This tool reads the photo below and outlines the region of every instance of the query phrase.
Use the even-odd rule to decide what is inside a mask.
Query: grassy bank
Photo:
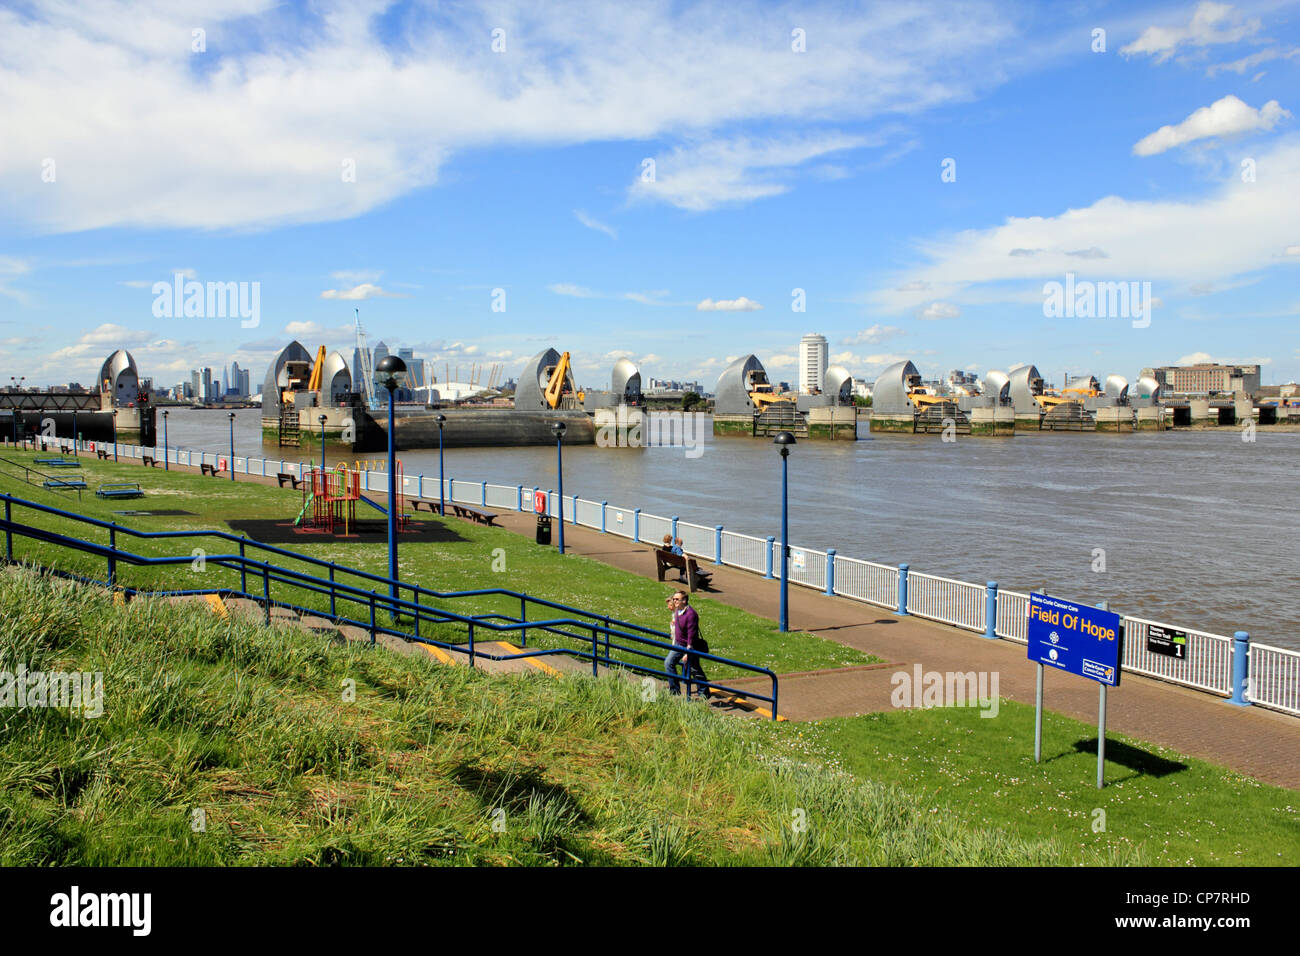
[[[1050,864],[1140,860],[1129,850],[1081,850],[957,822],[895,786],[875,783],[805,756],[798,738],[764,722],[733,719],[666,696],[644,701],[640,685],[615,678],[496,677],[358,645],[334,646],[313,635],[219,618],[201,606],[142,600],[118,609],[106,593],[11,567],[0,572],[0,669],[103,672],[103,715],[96,720],[54,708],[0,708],[0,865],[449,864]]]
[[[668,622],[663,600],[676,588],[578,556],[562,555],[510,531],[421,515],[417,520],[449,529],[452,541],[399,541],[400,578],[439,592],[504,588],[651,628],[664,629]],[[248,481],[235,481],[81,457],[82,468],[60,470],[60,477],[82,476],[91,487],[78,498],[66,492],[51,492],[15,480],[12,466],[0,466],[0,489],[20,497],[146,531],[229,529],[232,523],[248,520],[292,521],[302,506],[302,493]],[[802,633],[779,633],[775,624],[699,595],[692,597],[714,653],[783,672],[872,663],[873,657],[822,638]],[[119,584],[153,590],[241,586],[239,574],[205,561],[153,569],[118,565]],[[308,538],[280,547],[375,574],[388,574],[386,543],[327,542]],[[106,561],[16,537],[15,557],[105,579]],[[189,554],[196,546],[212,554],[229,552],[232,546],[219,540],[149,541],[118,535],[118,546],[147,556]],[[107,545],[109,534],[72,521],[18,509],[15,519]],[[459,613],[520,613],[518,600],[488,597],[433,603]],[[139,481],[146,498],[113,502],[96,498],[92,490],[102,482]],[[321,610],[328,609],[328,598],[300,591],[286,591],[283,599]],[[190,512],[171,516],[123,517],[115,511],[144,509]],[[462,631],[447,626],[435,637],[454,642],[466,639]],[[327,573],[308,564],[286,561],[284,566],[315,575]],[[337,580],[370,590],[374,584],[340,573]],[[38,455],[9,450],[1,456],[29,462]],[[367,609],[353,604],[339,611],[368,619]],[[372,521],[384,519],[363,503],[357,513]],[[529,643],[547,645],[546,635],[532,630]],[[718,677],[740,673],[719,667]]]

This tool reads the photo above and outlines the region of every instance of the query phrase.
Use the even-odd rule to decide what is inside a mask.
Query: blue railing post
[[[372,590],[369,595],[369,624],[370,644],[373,646],[376,642],[376,619],[375,592]]]
[[[908,588],[908,564],[899,564],[898,589],[898,603],[897,614],[903,616],[908,614],[907,608]]]
[[[331,561],[329,570],[330,592],[330,612],[331,618],[337,618],[336,609],[335,569],[335,562]]]
[[[487,482],[483,480],[480,484],[480,505],[486,507],[487,504],[486,497]]]
[[[115,522],[110,525],[110,554],[108,558],[108,585],[111,590],[115,586],[116,568],[116,525]]]
[[[553,516],[558,515],[560,511],[560,507],[556,502],[553,489],[547,489],[547,506],[546,511]]]
[[[572,524],[576,526],[578,524],[577,517],[578,503],[579,497],[577,493],[572,496],[572,503],[571,516],[570,520]]]
[[[521,614],[520,615],[520,623],[526,623],[527,619],[527,596],[521,594],[520,599]],[[520,635],[521,647],[527,647],[527,634],[528,628],[520,628]]]
[[[1252,701],[1246,699],[1249,679],[1248,668],[1248,656],[1249,634],[1244,631],[1236,631],[1234,637],[1232,663],[1233,678],[1232,695],[1228,703],[1238,706],[1251,706]]]
[[[677,515],[671,515],[671,528],[670,528],[672,539],[672,544],[675,546],[678,535],[678,522],[679,520]]]
[[[447,477],[447,496],[448,500],[455,501],[454,490],[454,477]]]
[[[264,613],[265,624],[269,627],[271,620],[271,607],[269,593],[269,572],[265,563],[263,563],[262,574],[263,579]]]
[[[601,501],[601,522],[600,529],[602,534],[607,533],[606,526],[607,501]]]
[[[836,553],[835,549],[828,549],[826,555],[826,575],[825,594],[830,595],[834,595],[834,575],[835,557]]]
[[[722,565],[722,537],[723,525],[715,525],[715,557],[714,561],[715,565]]]
[[[640,508],[636,508],[633,512],[634,519],[633,524],[633,543],[639,543],[639,526]]]
[[[772,553],[775,540],[775,536],[768,536],[766,539],[765,556],[765,564],[764,577],[768,579],[773,578],[773,564]]]
[[[516,485],[517,497],[517,509],[520,513],[524,511],[523,498],[523,485]]]
[[[474,626],[474,621],[469,621],[468,624],[469,663],[470,668],[475,667],[475,649]]]
[[[591,627],[592,647],[592,677],[598,677],[599,645],[597,628]]]
[[[986,583],[985,633],[984,637],[988,639],[996,639],[997,596],[998,590],[998,583],[991,581]]]
[[[243,594],[247,593],[245,553],[245,546],[246,536],[241,536],[239,547],[240,558],[241,590]]]
[[[533,490],[532,501],[529,506],[529,510],[536,511],[536,502],[537,494],[540,489],[535,485],[532,490]],[[549,508],[549,502],[548,505]]]
[[[12,532],[7,526],[6,531],[6,556],[9,561],[13,561]],[[11,502],[6,495],[5,508],[5,518],[6,522],[10,522],[12,518]]]

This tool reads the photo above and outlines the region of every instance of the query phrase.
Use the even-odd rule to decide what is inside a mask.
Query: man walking
[[[665,659],[665,667],[669,674],[669,693],[675,695],[680,694],[680,686],[676,677],[678,664],[682,664],[682,676],[688,678],[695,676],[702,680],[707,680],[696,656],[687,653],[690,649],[695,648],[700,640],[697,612],[689,606],[689,597],[684,591],[677,591],[669,600],[669,606],[672,611],[672,639],[674,648]],[[707,698],[707,689],[699,688],[699,697]],[[691,684],[688,680],[688,697]]]

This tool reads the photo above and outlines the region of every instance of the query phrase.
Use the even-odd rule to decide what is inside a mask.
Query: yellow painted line
[[[436,658],[442,663],[450,665],[454,664],[452,657],[440,648],[429,644],[420,643],[419,646],[425,651]]]
[[[523,659],[529,664],[541,670],[551,676],[558,677],[562,676],[561,672],[537,658],[529,657]],[[496,642],[511,654],[518,654],[522,653],[522,649],[515,646],[507,641],[500,640]]]
[[[216,594],[209,594],[204,596],[210,606],[212,611],[224,620],[229,619],[229,613],[220,596]]]

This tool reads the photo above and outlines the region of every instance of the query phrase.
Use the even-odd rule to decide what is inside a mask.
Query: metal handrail
[[[682,649],[666,640],[668,634],[521,593],[498,588],[459,592],[438,592],[290,552],[217,531],[173,532],[143,532],[2,494],[6,513],[0,524],[6,534],[6,557],[13,561],[12,534],[105,558],[109,566],[106,582],[68,572],[54,571],[62,576],[118,588],[125,593],[164,596],[212,594],[246,598],[263,605],[269,624],[272,607],[281,607],[368,629],[373,645],[377,634],[382,633],[468,655],[472,667],[477,656],[500,661],[560,654],[591,661],[594,676],[600,664],[672,679],[686,679],[663,669],[610,657],[613,650],[658,660],[661,655],[641,648]],[[147,567],[190,564],[192,555],[146,557],[117,547],[117,531],[143,538],[177,538],[209,535],[240,542],[242,551],[248,544],[332,569],[329,580],[239,554],[206,555],[204,560],[241,573],[241,587],[148,591],[116,585],[117,562]],[[512,655],[493,654],[475,650],[475,627],[497,632],[520,632],[522,646],[527,647],[527,631],[540,630],[582,643],[581,647],[530,650]],[[108,546],[12,520],[12,506],[16,504],[111,530]],[[521,600],[521,619],[500,614],[466,615],[418,603],[420,593],[442,599],[500,594]],[[777,719],[778,676],[769,669],[693,649],[690,655],[763,676],[771,681],[770,696],[708,680],[687,682],[770,703],[772,719]],[[271,598],[271,583],[279,583],[330,597],[331,611],[327,616],[318,609]],[[420,622],[465,624],[469,635],[468,648],[419,634]],[[335,580],[333,574],[340,570],[414,593],[409,601],[382,591],[368,590]],[[528,602],[577,615],[529,621],[525,615]],[[339,614],[335,603],[340,599],[365,605],[370,613],[365,621]],[[408,617],[415,630],[380,625],[375,617],[378,611],[388,612],[395,624]],[[262,594],[247,591],[247,574],[261,577]],[[591,649],[586,649],[587,638],[570,632],[566,627],[589,632]]]

